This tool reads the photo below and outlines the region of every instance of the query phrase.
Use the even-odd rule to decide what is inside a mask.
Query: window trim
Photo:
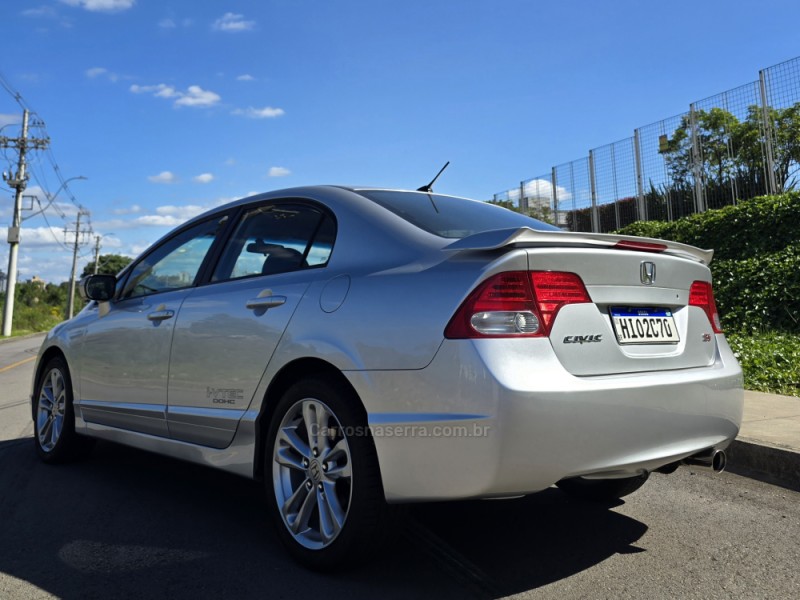
[[[221,242],[207,257],[208,263],[204,265],[199,273],[195,283],[195,287],[220,284],[251,279],[258,277],[273,277],[324,268],[328,266],[332,257],[338,236],[339,227],[338,222],[333,212],[325,205],[313,199],[298,197],[283,197],[266,200],[260,200],[236,207],[237,209],[231,217],[224,233],[226,238],[217,240]],[[334,228],[334,242],[331,247],[331,252],[326,262],[283,273],[267,275],[257,273],[236,278],[229,278],[213,281],[211,279],[234,232],[246,214],[253,210],[267,206],[290,204],[308,207],[318,211],[325,217],[331,218]],[[315,229],[306,250],[309,251],[325,220],[323,217]],[[306,252],[302,258],[306,259]]]
[[[210,215],[206,219],[191,220],[169,233],[150,248],[146,253],[141,255],[126,268],[123,274],[123,278],[119,281],[118,288],[113,299],[114,302],[122,302],[142,298],[150,297],[165,293],[198,287],[207,270],[209,261],[215,256],[221,243],[226,240],[230,234],[231,224],[239,212],[238,207]],[[138,265],[180,235],[197,226],[214,220],[219,221],[227,217],[227,221],[207,252],[191,284],[183,287],[157,291],[150,294],[123,297],[123,293],[127,288],[130,277]]]

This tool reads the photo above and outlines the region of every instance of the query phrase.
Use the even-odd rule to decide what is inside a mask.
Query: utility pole
[[[49,138],[28,138],[28,132],[29,112],[26,108],[23,113],[22,130],[20,137],[14,138],[0,136],[0,148],[16,148],[18,152],[18,158],[17,173],[3,173],[3,178],[9,186],[15,188],[15,199],[12,223],[8,230],[7,240],[9,244],[9,256],[5,303],[4,305],[2,334],[5,338],[11,335],[14,305],[15,291],[17,280],[17,269],[20,235],[22,200],[23,192],[26,187],[28,177],[26,171],[26,153],[28,149],[45,149],[49,144]]]
[[[81,230],[81,216],[89,216],[89,212],[81,208],[78,212],[74,230],[65,230],[65,235],[71,233],[75,234],[73,249],[73,259],[69,289],[68,304],[68,319],[73,318],[74,308],[74,298],[76,282],[76,273],[78,253],[81,241],[81,234],[87,233]]]
[[[95,237],[95,256],[93,274],[97,275],[98,271],[99,263],[100,241],[102,237],[100,234]]]

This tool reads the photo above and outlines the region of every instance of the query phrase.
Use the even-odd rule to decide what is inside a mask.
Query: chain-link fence
[[[795,189],[800,183],[800,61],[799,57],[760,71],[759,80],[691,104],[688,112],[636,129],[633,137],[591,150],[586,157],[554,167],[545,175],[522,181],[519,187],[494,195],[494,201],[511,203],[520,210],[573,231],[610,232],[637,220],[673,220],[693,213],[734,204],[743,199]]]

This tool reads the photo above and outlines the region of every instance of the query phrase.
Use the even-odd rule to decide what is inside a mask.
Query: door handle
[[[147,315],[147,319],[151,321],[162,321],[173,317],[175,313],[173,310],[158,310]]]
[[[285,303],[287,299],[285,296],[274,296],[271,295],[263,297],[259,297],[246,301],[246,309],[267,309],[279,306]]]

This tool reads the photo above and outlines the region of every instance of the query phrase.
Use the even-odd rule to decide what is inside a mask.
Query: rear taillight
[[[562,306],[572,303],[582,303],[591,301],[580,277],[573,273],[513,271],[494,275],[477,287],[462,304],[445,329],[445,338],[454,339],[493,337],[544,337],[548,335],[556,315]]]
[[[715,333],[722,333],[721,324],[714,298],[712,286],[710,282],[702,281],[694,281],[690,287],[689,302],[689,306],[696,306],[702,308],[706,314],[710,322]]]
[[[560,308],[568,304],[579,303],[587,303],[591,301],[583,283],[579,276],[573,273],[540,271],[530,273],[538,308],[545,327],[545,335],[549,335],[552,324]]]

